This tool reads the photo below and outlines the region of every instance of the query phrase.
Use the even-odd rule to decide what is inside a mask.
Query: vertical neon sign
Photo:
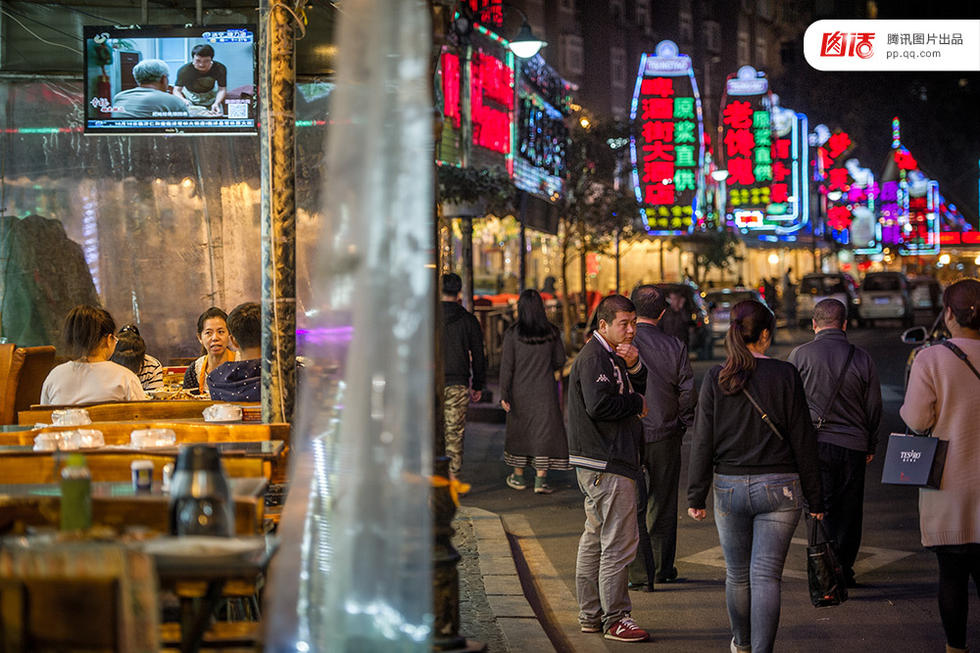
[[[743,66],[737,73],[727,79],[721,105],[720,123],[723,134],[719,149],[723,152],[727,169],[728,203],[732,208],[732,216],[739,229],[763,227],[767,208],[770,203],[771,184],[773,180],[771,98],[768,83],[764,75],[750,66]]]
[[[704,145],[701,104],[690,57],[679,53],[676,44],[670,41],[663,41],[657,45],[654,54],[642,54],[631,107],[630,149],[634,190],[647,232],[653,234],[677,234],[689,232],[700,219],[704,185],[703,177]]]

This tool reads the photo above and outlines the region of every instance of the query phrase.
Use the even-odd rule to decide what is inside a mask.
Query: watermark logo
[[[852,33],[837,31],[823,33],[820,53],[820,57],[851,57],[856,56],[862,59],[869,59],[874,53],[872,41],[875,37],[874,32],[864,32]]]
[[[851,20],[824,19],[811,24],[804,34],[803,44],[806,61],[815,69],[825,71],[980,71],[980,20]]]

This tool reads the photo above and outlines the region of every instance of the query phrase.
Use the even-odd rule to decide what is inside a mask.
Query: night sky
[[[927,175],[939,181],[940,192],[974,224],[978,225],[978,186],[980,151],[980,72],[899,72],[849,73],[815,71],[802,57],[802,38],[800,34],[797,60],[788,64],[785,75],[773,82],[782,99],[781,104],[806,113],[812,126],[824,122],[832,131],[839,128],[849,133],[855,143],[854,155],[878,176],[882,175],[891,144],[891,119],[898,115],[902,124],[902,141]],[[923,19],[980,18],[980,2],[890,2],[885,0],[878,3],[878,17],[884,19]]]

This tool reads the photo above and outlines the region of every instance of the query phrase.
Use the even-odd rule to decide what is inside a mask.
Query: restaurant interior
[[[433,35],[427,2],[369,2],[62,0],[42,3],[4,0],[0,2],[0,428],[0,651],[429,650],[440,634],[433,608],[433,535],[430,497],[433,478],[433,289],[432,100],[428,79]],[[138,133],[97,133],[89,106],[99,97],[85,69],[96,48],[82,37],[87,26],[250,26],[254,28],[255,74],[261,106],[251,133]],[[135,327],[163,372],[148,400],[42,404],[42,387],[52,370],[70,359],[64,316],[78,305],[101,306],[122,326]],[[229,311],[245,301],[263,306],[261,400],[227,402],[189,391],[184,378],[202,353],[197,318],[212,305]],[[150,58],[135,39],[120,54]],[[291,166],[288,183],[275,176],[283,158]],[[286,380],[275,356],[289,357]],[[445,530],[435,540],[449,546]]]

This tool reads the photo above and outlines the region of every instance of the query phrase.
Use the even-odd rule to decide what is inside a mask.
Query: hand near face
[[[626,361],[628,367],[632,368],[637,362],[639,358],[639,353],[637,348],[631,344],[621,343],[616,348],[616,353]]]

